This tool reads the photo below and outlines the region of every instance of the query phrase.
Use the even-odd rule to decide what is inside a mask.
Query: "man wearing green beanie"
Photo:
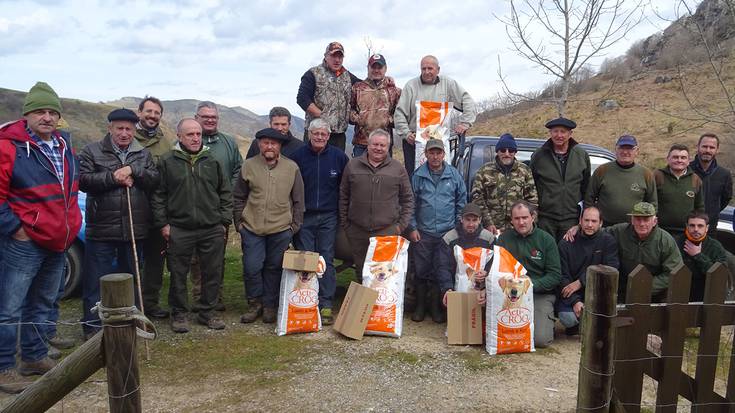
[[[61,115],[61,105],[58,96],[48,84],[39,81],[27,94],[23,108],[23,119],[0,126],[0,237],[4,239],[3,258],[0,269],[3,275],[0,290],[0,391],[19,394],[28,384],[29,380],[21,376],[44,374],[57,364],[48,357],[48,348],[44,335],[45,330],[34,327],[53,319],[54,305],[63,276],[64,253],[75,239],[81,225],[81,213],[77,203],[78,181],[78,165],[70,146],[56,128]],[[16,368],[16,351],[18,339],[18,325],[20,325],[20,365]]]

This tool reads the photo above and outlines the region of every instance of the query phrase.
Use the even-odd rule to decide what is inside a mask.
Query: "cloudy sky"
[[[153,95],[165,100],[189,98],[210,100],[230,106],[239,105],[264,115],[274,105],[284,106],[303,116],[295,101],[300,78],[306,69],[321,62],[325,46],[335,39],[346,47],[345,66],[362,79],[366,74],[367,49],[365,39],[369,38],[375,50],[384,54],[388,62],[388,74],[395,78],[399,86],[418,74],[419,60],[423,55],[434,54],[439,58],[442,74],[454,77],[478,100],[495,95],[500,88],[497,73],[499,56],[511,87],[520,91],[538,88],[552,79],[511,52],[502,23],[495,17],[509,14],[509,4],[504,1],[435,1],[374,0],[361,2],[327,1],[304,1],[166,0],[150,1],[0,0],[0,87],[25,91],[39,79],[50,83],[61,96],[92,101],[112,100],[125,96]],[[634,41],[663,29],[667,25],[654,15],[653,9],[666,16],[673,15],[674,0],[646,0],[645,18],[628,36],[608,51],[608,57],[620,56]],[[541,25],[533,24],[527,30],[541,33]]]

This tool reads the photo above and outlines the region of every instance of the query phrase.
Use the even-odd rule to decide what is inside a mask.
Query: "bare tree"
[[[643,14],[642,0],[510,0],[510,17],[497,17],[505,26],[507,35],[516,53],[557,78],[561,87],[560,95],[551,100],[556,104],[559,115],[563,117],[569,96],[569,88],[579,71],[587,65],[593,57],[601,56],[613,45],[622,39],[641,21]],[[505,92],[518,98],[525,95],[511,92],[499,68],[498,72]]]
[[[676,38],[676,34],[692,36],[691,49],[681,55],[683,60],[676,64],[678,87],[689,109],[683,113],[675,113],[661,109],[657,110],[681,121],[688,121],[700,127],[710,124],[716,124],[731,130],[735,130],[735,82],[728,70],[731,51],[725,44],[727,36],[719,36],[713,32],[720,26],[730,31],[735,25],[735,0],[723,0],[719,2],[701,3],[699,7],[718,6],[722,8],[711,14],[718,20],[723,18],[724,22],[706,22],[706,11],[693,11],[692,1],[679,0],[677,10],[676,20],[671,23],[675,34],[669,41]],[[694,64],[703,63],[707,66],[707,81],[713,82],[723,105],[713,105],[711,98],[700,98],[697,92],[703,88],[688,77],[688,71],[682,66],[688,63]],[[685,59],[694,54],[705,57],[699,61],[689,61]],[[668,20],[659,15],[661,19]]]

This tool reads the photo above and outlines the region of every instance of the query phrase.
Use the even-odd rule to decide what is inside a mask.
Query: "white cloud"
[[[192,98],[213,100],[222,104],[242,106],[262,114],[275,105],[286,106],[297,114],[304,114],[294,101],[301,76],[310,66],[320,63],[325,45],[334,39],[342,42],[346,49],[345,65],[359,77],[364,77],[367,57],[365,38],[370,37],[375,49],[386,56],[390,74],[401,85],[418,74],[419,59],[426,54],[435,54],[440,60],[443,74],[457,78],[478,100],[498,92],[497,59],[500,54],[505,73],[516,91],[539,87],[551,79],[510,51],[503,26],[494,16],[507,13],[507,3],[475,0],[460,2],[381,0],[356,4],[327,0],[304,2],[292,0],[243,2],[232,0],[182,1],[102,1],[61,0],[57,1],[16,1],[3,3],[4,17],[0,17],[0,53],[4,58],[0,70],[0,86],[25,91],[38,80],[48,81],[62,96],[96,101],[149,94],[164,99]],[[649,18],[609,53],[611,57],[623,53],[633,41],[666,27],[649,11]],[[658,11],[665,15],[673,15],[669,2],[660,2]]]

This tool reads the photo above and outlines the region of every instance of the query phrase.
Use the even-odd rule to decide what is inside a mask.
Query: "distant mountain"
[[[252,138],[258,130],[268,127],[269,124],[268,115],[259,115],[247,109],[238,106],[234,107],[229,107],[218,104],[219,116],[220,116],[219,129],[224,132],[232,135],[236,135],[245,138]],[[168,123],[173,128],[180,119],[184,117],[190,117],[195,114],[196,106],[201,101],[192,99],[185,99],[181,100],[174,100],[162,101],[164,106],[164,121]],[[128,107],[129,108],[136,108],[142,99],[138,97],[124,97],[118,100],[105,102],[107,105]],[[303,119],[292,116],[292,122],[291,131],[296,136],[303,134]]]

